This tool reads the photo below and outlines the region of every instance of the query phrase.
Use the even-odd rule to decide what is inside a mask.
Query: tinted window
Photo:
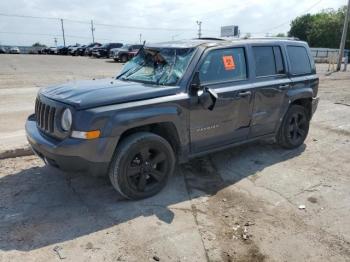
[[[131,47],[134,49],[139,49],[143,46],[141,45],[135,45]]]
[[[199,71],[201,83],[212,83],[219,82],[232,81],[243,80],[247,78],[246,65],[245,53],[243,48],[233,48],[231,49],[221,49],[212,51],[208,53],[203,62],[201,66]]]
[[[254,59],[255,57],[256,75],[257,77],[262,76],[268,76],[275,75],[276,73],[276,66],[274,56],[273,47],[267,47],[263,46],[265,47],[253,47]]]
[[[299,75],[310,74],[312,70],[311,71],[311,66],[309,58],[307,51],[304,47],[296,46],[288,46],[287,49],[289,58],[291,65],[291,73],[294,75]]]

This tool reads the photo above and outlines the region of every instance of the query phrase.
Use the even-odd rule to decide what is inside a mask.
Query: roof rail
[[[202,37],[200,38],[194,38],[194,40],[212,40],[225,41],[225,39],[212,37]]]
[[[291,40],[300,41],[300,39],[296,37],[242,37],[244,38],[239,38],[241,41],[241,39],[245,40],[249,39],[260,40],[258,39],[265,40],[271,40],[275,39],[280,40]]]

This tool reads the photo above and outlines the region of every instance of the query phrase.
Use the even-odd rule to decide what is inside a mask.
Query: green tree
[[[37,42],[33,44],[32,47],[45,47],[47,46],[39,43],[41,42]]]
[[[337,10],[331,9],[327,9],[320,12],[316,14],[310,15],[311,14],[304,15],[293,20],[291,24],[291,28],[288,34],[290,36],[297,37],[302,40],[308,42],[310,46],[315,47],[338,48],[339,47],[346,10],[346,7],[343,7]],[[350,34],[348,33],[346,48],[350,48]]]
[[[307,14],[300,17],[298,17],[291,22],[291,28],[288,34],[291,37],[297,37],[302,40],[305,41],[309,42],[309,33],[312,27],[312,23],[313,19],[311,15],[309,14]]]
[[[279,33],[274,36],[276,37],[285,37],[287,36],[283,33]]]

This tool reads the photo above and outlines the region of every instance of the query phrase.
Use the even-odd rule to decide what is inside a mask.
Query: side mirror
[[[204,91],[199,91],[198,94],[199,102],[202,106],[204,108],[212,111],[214,109],[218,96],[216,92],[209,88],[206,87],[202,90]]]

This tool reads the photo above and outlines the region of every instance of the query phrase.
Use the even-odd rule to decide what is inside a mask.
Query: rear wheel
[[[296,148],[303,144],[308,134],[309,128],[309,118],[305,107],[298,105],[292,105],[288,110],[283,120],[279,131],[277,136],[277,140],[278,144],[285,148],[290,149]]]
[[[115,189],[125,197],[129,199],[140,199],[149,197],[159,193],[166,184],[169,177],[173,172],[175,164],[175,157],[173,149],[165,139],[155,134],[145,132],[141,132],[129,136],[118,146],[110,166],[109,175],[111,182]]]

